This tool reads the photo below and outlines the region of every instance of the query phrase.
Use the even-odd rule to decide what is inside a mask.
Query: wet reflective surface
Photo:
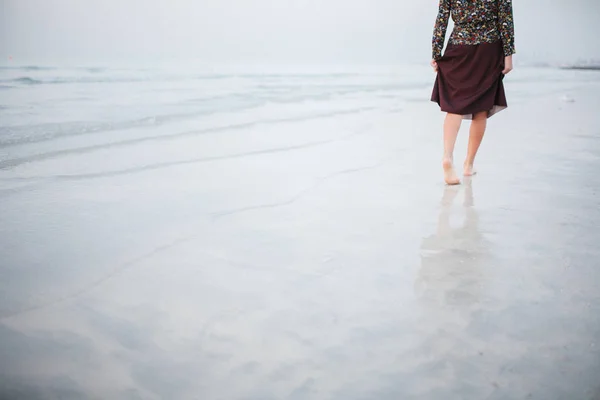
[[[600,392],[600,127],[597,86],[569,90],[574,102],[563,102],[559,94],[522,99],[491,120],[478,163],[479,174],[458,187],[444,187],[439,166],[441,117],[430,104],[412,104],[401,111],[374,107],[366,111],[247,127],[217,135],[189,135],[55,154],[1,170],[0,207],[1,256],[0,277],[0,398],[15,399],[438,399],[596,399]],[[457,161],[464,157],[467,123],[457,145]]]

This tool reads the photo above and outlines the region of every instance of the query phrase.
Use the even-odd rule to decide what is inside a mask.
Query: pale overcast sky
[[[369,63],[428,62],[432,29],[437,10],[438,0],[0,0],[0,53],[5,61],[11,54],[15,60],[30,63],[56,62],[62,60],[69,62],[105,62],[131,60],[192,60],[234,63],[259,62],[319,64],[324,63]],[[600,0],[514,0],[518,58],[528,61],[567,61],[579,58],[600,58],[600,48],[595,25],[600,18]]]

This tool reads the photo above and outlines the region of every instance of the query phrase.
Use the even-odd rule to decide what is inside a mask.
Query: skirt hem
[[[461,112],[457,112],[454,110],[444,109],[435,99],[430,101],[437,103],[440,107],[440,111],[453,114],[462,115],[464,120],[472,120],[474,115],[478,113],[488,111],[488,118],[490,118],[494,115],[504,110],[509,106],[505,105],[495,105],[490,109],[483,109],[472,111],[467,112],[463,111]]]

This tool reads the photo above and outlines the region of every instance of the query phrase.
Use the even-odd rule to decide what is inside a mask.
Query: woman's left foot
[[[464,166],[464,173],[463,171],[464,176],[472,176],[476,174],[477,173],[474,169],[473,164],[465,163]]]

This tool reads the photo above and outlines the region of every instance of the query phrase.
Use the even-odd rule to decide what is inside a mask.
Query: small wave
[[[51,67],[37,66],[25,66],[20,69],[27,71],[42,71],[49,70],[53,70],[56,68]]]
[[[568,70],[583,70],[596,71],[600,71],[600,64],[598,65],[572,65],[562,66],[561,69]]]
[[[62,137],[77,136],[129,129],[139,127],[159,126],[174,121],[189,118],[193,118],[202,114],[199,112],[192,112],[194,113],[182,114],[158,115],[123,121],[101,122],[73,122],[53,123],[33,125],[27,125],[4,127],[0,127],[0,147],[11,146],[27,143],[35,143],[53,140]]]
[[[41,71],[52,70],[57,69],[53,67],[35,66],[2,66],[4,67],[0,67],[1,70],[11,70],[32,71]]]
[[[600,60],[596,59],[582,59],[571,62],[560,64],[560,69],[579,70],[600,70]]]
[[[10,80],[9,82],[21,84],[26,85],[31,85],[42,84],[43,82],[39,80],[29,77],[20,77]]]
[[[13,88],[15,86],[5,85],[0,85],[0,90],[5,90]]]
[[[77,83],[81,84],[92,83],[116,83],[139,82],[144,81],[144,79],[138,78],[90,78],[84,77],[62,78],[36,79],[31,77],[25,76],[17,78],[5,80],[0,80],[0,82],[7,83],[14,83],[22,85],[30,85],[53,84],[70,84]]]

